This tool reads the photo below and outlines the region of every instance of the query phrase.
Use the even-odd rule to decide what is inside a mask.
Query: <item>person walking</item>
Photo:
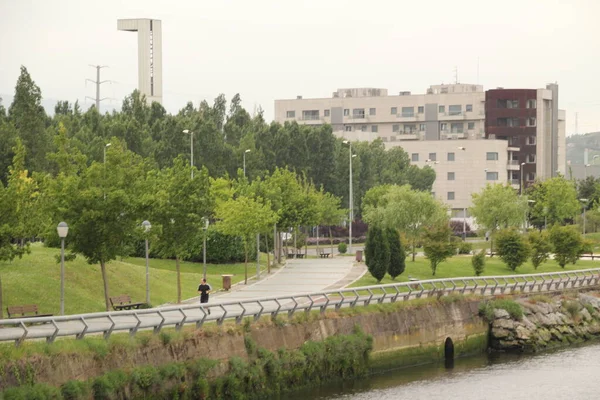
[[[198,288],[198,292],[200,295],[200,303],[208,303],[209,298],[209,294],[213,288],[207,283],[205,278],[203,278]],[[210,314],[210,310],[208,307],[208,314]]]

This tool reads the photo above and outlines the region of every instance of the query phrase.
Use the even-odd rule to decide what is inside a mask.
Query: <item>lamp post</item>
[[[194,163],[193,148],[193,138],[194,132],[190,130],[186,129],[181,132],[188,134],[189,132],[190,136],[190,151],[191,149],[190,157],[191,177],[192,180],[193,178],[193,167]]]
[[[584,180],[587,179],[587,167],[588,167],[592,164],[584,164]]]
[[[68,233],[68,225],[64,222],[60,222],[57,227],[57,232],[61,240],[61,268],[60,272],[61,278],[60,291],[61,289],[60,298],[60,315],[64,315],[64,276],[65,272],[64,263],[64,246],[65,238]]]
[[[588,200],[588,199],[583,198],[578,200],[583,203],[583,235],[585,238],[586,232],[586,208]]]
[[[146,220],[142,221],[142,226],[144,230],[145,236],[145,246],[146,268],[146,304],[150,304],[150,297],[149,274],[149,250],[148,233],[151,228],[150,222]]]
[[[352,149],[351,142],[347,140],[344,140],[343,143],[348,144],[349,148],[349,247],[348,251],[350,255],[352,252],[352,234],[353,212],[353,175],[352,160],[356,155],[352,155]]]
[[[523,194],[524,186],[524,173],[523,168],[526,163],[525,164],[524,162],[520,164],[521,183],[520,188],[520,196],[524,195]]]
[[[244,178],[246,175],[246,154],[252,151],[249,149],[248,149],[244,151],[243,156],[243,170]]]
[[[206,258],[206,254],[207,234],[207,230],[209,225],[209,221],[208,218],[205,218],[205,225],[203,229],[204,233],[203,244],[203,278],[206,279],[207,271]]]

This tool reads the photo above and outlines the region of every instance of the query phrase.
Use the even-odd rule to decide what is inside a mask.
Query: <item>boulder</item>
[[[510,319],[510,315],[506,310],[502,309],[494,309],[494,319]]]
[[[520,325],[516,327],[516,338],[522,340],[529,340],[531,337],[532,332],[528,329],[521,325]]]

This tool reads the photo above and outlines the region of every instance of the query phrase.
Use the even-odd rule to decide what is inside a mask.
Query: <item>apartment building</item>
[[[397,95],[391,96],[386,89],[367,88],[351,89],[338,89],[331,98],[303,99],[300,95],[296,99],[275,101],[275,120],[281,123],[292,121],[310,125],[331,124],[336,135],[352,140],[360,140],[371,141],[380,137],[384,142],[390,142],[410,140],[471,139],[484,138],[485,94],[481,85],[454,84],[452,85],[432,85],[424,94],[414,95],[409,92],[401,92]]]
[[[397,95],[388,95],[387,89],[369,88],[339,89],[329,98],[304,99],[300,95],[295,99],[275,100],[275,121],[282,123],[290,121],[311,125],[331,124],[335,135],[353,141],[370,141],[380,138],[389,147],[401,146],[410,155],[412,163],[422,166],[426,163],[436,169],[437,177],[432,188],[437,197],[445,202],[459,215],[471,205],[471,193],[479,192],[487,183],[508,183],[518,191],[538,178],[543,180],[559,173],[566,174],[565,112],[558,109],[558,84],[549,84],[543,89],[496,89],[485,91],[481,85],[461,84],[431,85],[423,95],[401,92]]]

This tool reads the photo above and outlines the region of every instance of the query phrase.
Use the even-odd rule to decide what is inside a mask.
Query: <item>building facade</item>
[[[162,85],[162,24],[160,20],[148,19],[121,19],[117,21],[117,29],[123,31],[137,32],[138,38],[138,89],[141,94],[145,95],[148,103],[157,102],[162,104],[162,98],[163,94]]]

